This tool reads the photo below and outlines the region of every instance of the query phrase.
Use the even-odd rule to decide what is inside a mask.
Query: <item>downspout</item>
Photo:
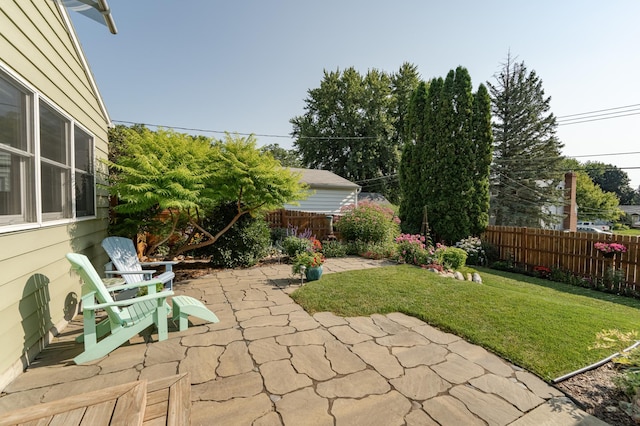
[[[117,29],[113,18],[111,14],[111,11],[107,3],[107,0],[97,0],[99,7],[100,12],[103,16],[106,24],[112,34],[117,34]]]

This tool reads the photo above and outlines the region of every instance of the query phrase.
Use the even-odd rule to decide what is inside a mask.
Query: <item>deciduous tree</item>
[[[393,91],[402,97],[413,82],[412,67],[407,65],[393,79],[386,73],[373,69],[362,75],[352,67],[332,72],[325,71],[319,87],[309,90],[305,103],[305,113],[290,120],[296,140],[294,144],[300,153],[302,162],[305,167],[329,170],[362,186],[364,192],[381,192],[394,203],[398,198],[398,187],[394,180],[400,164],[401,141],[396,128],[397,118],[394,113],[403,114],[405,98],[395,101]]]
[[[176,255],[191,250],[213,244],[243,215],[257,215],[280,207],[285,203],[305,198],[303,188],[299,182],[299,176],[282,167],[270,156],[264,156],[256,147],[254,137],[244,138],[228,135],[221,142],[199,137],[194,137],[163,129],[154,132],[146,129],[140,132],[130,129],[125,131],[117,162],[107,163],[115,172],[110,179],[109,193],[118,197],[120,203],[114,208],[117,213],[138,215],[142,213],[146,218],[138,222],[138,229],[143,229],[147,219],[154,219],[159,212],[166,212],[170,218],[169,225],[165,231],[162,239],[149,249],[150,253],[161,244],[170,243],[171,255]],[[214,206],[233,202],[236,207],[236,213],[229,223],[214,234],[200,226],[202,219]]]

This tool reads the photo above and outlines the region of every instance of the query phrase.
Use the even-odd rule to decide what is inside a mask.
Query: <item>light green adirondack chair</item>
[[[104,249],[110,258],[112,263],[116,270],[108,271],[104,273],[109,276],[120,275],[126,282],[131,284],[155,278],[160,280],[164,286],[173,291],[173,281],[175,274],[172,270],[172,266],[179,262],[172,261],[140,262],[132,240],[128,238],[112,236],[104,239],[101,244]],[[143,267],[156,267],[158,266],[165,266],[165,271],[156,275],[154,269],[143,269]]]
[[[145,270],[141,267],[162,265],[166,268],[165,272],[153,277],[153,278],[161,281],[171,291],[175,274],[172,270],[172,266],[178,262],[173,261],[151,262],[139,262],[137,254],[132,240],[127,238],[112,236],[104,239],[101,244],[118,271],[105,271],[105,275],[121,275],[126,282],[133,284],[145,280],[150,280],[155,270]],[[219,322],[218,317],[200,301],[190,296],[181,295],[171,298],[172,304],[173,320],[179,327],[181,331],[188,328],[188,316],[194,316],[213,323]],[[111,292],[115,287],[108,287]]]
[[[158,340],[167,340],[167,317],[169,313],[167,307],[166,298],[173,295],[172,291],[156,292],[156,285],[162,281],[154,279],[137,283],[106,288],[97,272],[86,256],[74,253],[70,253],[65,256],[84,281],[82,301],[84,332],[76,341],[84,341],[84,352],[74,358],[75,364],[82,364],[105,356],[151,325],[156,325],[158,332]],[[137,287],[147,287],[149,294],[141,297],[119,301],[114,301],[109,292],[123,290]],[[96,325],[96,310],[104,309],[109,317]]]

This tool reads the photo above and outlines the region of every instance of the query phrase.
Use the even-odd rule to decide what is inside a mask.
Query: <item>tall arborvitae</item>
[[[491,100],[486,87],[482,83],[474,96],[472,123],[472,133],[473,165],[472,170],[474,174],[473,181],[473,189],[469,213],[472,235],[480,235],[486,228],[489,223],[489,212],[490,194],[489,185],[490,167],[492,159],[493,139],[491,124]]]
[[[439,114],[442,130],[434,141],[438,146],[441,154],[434,158],[435,168],[441,180],[439,190],[435,193],[437,214],[431,215],[431,223],[433,231],[437,238],[450,242],[455,242],[470,235],[471,229],[469,218],[469,212],[473,187],[473,154],[471,146],[472,114],[473,99],[471,81],[468,71],[462,67],[458,67],[455,71],[451,70],[444,81],[443,92]]]
[[[419,86],[413,97],[410,125],[412,145],[406,144],[403,156],[401,174],[401,183],[404,201],[401,205],[401,216],[405,232],[414,232],[419,229],[426,209],[431,230],[436,240],[452,243],[473,234],[477,235],[486,227],[488,215],[488,184],[492,142],[491,136],[490,105],[486,88],[480,87],[476,96],[472,92],[471,80],[468,72],[463,66],[449,72],[445,80],[441,78],[432,80],[427,91],[425,86]]]
[[[403,232],[412,234],[420,232],[426,199],[423,190],[424,163],[418,158],[418,154],[422,148],[425,138],[425,111],[428,93],[428,84],[421,81],[413,93],[408,109],[405,130],[405,140],[400,167],[399,174],[401,193],[401,200],[399,208],[399,212]]]
[[[524,62],[515,63],[509,54],[507,60],[497,77],[495,85],[488,83],[492,101],[492,109],[495,120],[493,127],[495,141],[492,174],[492,192],[494,197],[491,206],[491,211],[495,218],[496,225],[547,227],[559,222],[561,217],[550,214],[548,207],[562,204],[562,192],[556,187],[562,178],[560,170],[562,145],[555,135],[557,126],[555,117],[550,111],[550,97],[545,98],[542,82],[534,71],[528,72]]]

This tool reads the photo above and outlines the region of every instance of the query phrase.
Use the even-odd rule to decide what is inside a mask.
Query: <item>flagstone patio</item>
[[[4,412],[143,379],[154,380],[188,372],[191,383],[191,420],[193,425],[461,425],[600,425],[604,423],[580,410],[557,389],[495,355],[454,335],[442,332],[417,319],[398,313],[352,318],[343,318],[327,312],[309,315],[287,295],[300,285],[299,278],[291,276],[289,265],[280,264],[246,269],[220,271],[204,277],[175,284],[175,294],[187,294],[203,301],[221,320],[216,324],[201,324],[197,318],[186,332],[171,331],[167,341],[147,343],[142,336],[112,352],[109,356],[85,365],[74,365],[71,361],[83,348],[73,340],[81,332],[82,320],[77,318],[39,355],[30,368],[6,387],[0,398],[0,418]],[[324,273],[383,266],[385,262],[352,257],[341,259],[328,259]]]

